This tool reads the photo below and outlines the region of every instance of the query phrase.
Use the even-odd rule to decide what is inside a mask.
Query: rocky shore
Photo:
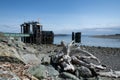
[[[13,40],[10,40],[6,38],[2,37],[1,39],[0,37],[0,80],[83,80],[76,77],[76,76],[67,72],[63,72],[61,73],[54,68],[51,64],[50,56],[53,55],[62,50],[62,46],[60,45],[52,45],[46,44],[42,45],[30,44],[25,44],[21,42]],[[103,65],[105,65],[109,68],[119,71],[120,69],[120,63],[119,65],[120,57],[120,48],[111,48],[101,47],[97,47],[91,46],[93,47],[87,46],[82,45],[81,48],[90,52],[94,55],[99,58]],[[112,78],[100,77],[101,80],[120,80],[118,79]],[[70,54],[73,55],[79,54],[76,52],[74,52]],[[95,80],[95,78],[90,78],[87,80]]]

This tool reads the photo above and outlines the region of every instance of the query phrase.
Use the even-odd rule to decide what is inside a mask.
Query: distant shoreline
[[[56,34],[53,36],[68,36],[70,34]]]
[[[115,39],[120,39],[120,34],[115,34],[111,35],[95,35],[90,37],[100,38],[104,38]]]

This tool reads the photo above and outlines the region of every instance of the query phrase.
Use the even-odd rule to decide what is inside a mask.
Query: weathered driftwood
[[[99,62],[97,63],[100,63],[100,60],[92,54],[89,52],[85,50],[83,50],[79,47],[73,49],[75,50],[76,50],[76,51],[85,55],[87,56],[80,56],[83,57],[85,59],[93,59]],[[73,46],[75,46],[75,42],[73,40],[70,44],[66,45],[63,40],[61,43],[61,44],[63,47],[63,53],[69,55],[70,55],[70,52],[72,52],[73,48],[72,50]],[[77,45],[76,44],[76,46],[77,46]]]
[[[101,65],[96,65],[92,63],[87,63],[79,59],[74,56],[72,56],[72,61],[75,65],[76,64],[87,67],[88,68],[92,68],[102,70],[106,69],[107,68]]]
[[[113,72],[96,72],[100,70],[105,70],[106,68],[105,66],[99,65],[98,65],[84,61],[84,59],[93,59],[99,62],[97,63],[100,63],[100,60],[92,54],[90,52],[83,50],[79,47],[74,49],[75,51],[76,49],[78,53],[79,52],[83,54],[85,54],[85,56],[80,56],[82,55],[73,56],[75,55],[70,56],[70,52],[72,52],[72,49],[74,45],[74,41],[73,40],[70,44],[66,45],[63,40],[61,43],[62,47],[63,45],[63,50],[57,53],[54,57],[53,59],[52,57],[52,62],[58,66],[60,66],[62,70],[63,69],[65,71],[69,71],[73,72],[75,71],[75,67],[72,65],[77,65],[87,67],[84,69],[88,69],[94,71],[91,73],[95,72],[94,73],[101,76],[114,77],[120,77],[120,72],[115,72],[113,75]],[[83,69],[85,68],[80,68]]]
[[[69,55],[71,51],[72,46],[74,45],[74,41],[73,40],[70,44],[66,45],[65,44],[63,40],[61,43],[63,46],[63,51],[64,55],[63,59],[65,59],[71,66],[71,61],[72,60],[73,63],[76,63],[80,65],[85,66],[89,68],[93,67],[91,68],[97,68],[103,70],[101,69],[106,69],[100,65],[96,65],[91,63],[89,64],[81,60],[84,59],[92,59],[97,60],[100,64],[100,60],[96,57],[87,51],[80,49],[82,48],[77,48],[80,52],[81,50],[81,53],[89,55],[87,56],[82,56],[80,57],[79,55],[77,59],[75,56],[73,56],[71,58]],[[69,59],[70,58],[72,59],[70,61]],[[69,57],[69,58],[68,58],[68,57]]]
[[[97,63],[100,63],[100,60],[92,54],[90,52],[80,49],[80,52],[84,54],[87,54],[89,56],[81,56],[87,59],[88,58],[89,59],[93,59],[99,62]]]
[[[120,78],[120,71],[111,71],[109,72],[97,72],[99,76],[105,77],[116,78]]]

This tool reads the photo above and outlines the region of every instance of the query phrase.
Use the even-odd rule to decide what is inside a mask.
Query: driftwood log
[[[106,68],[106,66],[93,64],[94,63],[90,63],[86,61],[83,60],[86,59],[91,59],[96,60],[100,65],[100,60],[92,54],[89,52],[85,50],[83,50],[79,47],[81,46],[79,46],[73,50],[76,50],[81,53],[86,55],[87,56],[83,56],[79,55],[75,56],[74,55],[70,56],[70,52],[72,52],[72,48],[74,47],[75,43],[74,41],[73,41],[66,45],[63,40],[61,43],[62,47],[63,45],[63,50],[57,53],[55,53],[57,54],[53,56],[51,60],[52,64],[54,64],[54,67],[56,67],[60,69],[61,71],[65,71],[70,72],[72,73],[76,71],[76,66],[75,68],[76,64],[78,66],[82,66],[85,68],[80,68],[84,70],[82,71],[86,71],[83,69],[85,69],[89,72],[91,71],[91,73],[88,73],[90,74],[92,73],[93,78],[94,77],[96,77],[96,75],[104,76],[109,77],[120,77],[120,72],[115,72],[113,75],[113,72],[98,72],[101,70],[105,70]],[[88,71],[89,68],[90,71]],[[91,76],[87,76],[90,77],[91,77]]]
[[[72,65],[71,62],[76,63],[76,64],[84,66],[90,68],[97,68],[103,70],[106,68],[101,66],[103,65],[97,65],[90,63],[89,63],[82,61],[82,60],[86,58],[91,59],[97,60],[99,64],[100,62],[100,60],[89,52],[81,49],[82,48],[77,48],[81,53],[89,55],[87,56],[78,56],[80,55],[76,56],[71,56],[69,55],[71,51],[72,46],[74,45],[74,41],[73,40],[70,44],[66,45],[65,44],[63,41],[61,42],[63,46],[63,52],[64,54],[62,59],[66,61],[71,65]],[[71,66],[72,71],[73,69],[73,67]],[[71,58],[71,59],[70,60],[70,58]],[[67,68],[67,67],[66,66],[66,68]]]
[[[116,78],[120,78],[120,71],[112,71],[108,72],[98,72],[99,75],[103,77],[107,77]]]

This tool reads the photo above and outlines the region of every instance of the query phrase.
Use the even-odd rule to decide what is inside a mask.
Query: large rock
[[[66,80],[80,80],[80,79],[76,77],[76,76],[72,74],[67,72],[63,72],[62,74],[61,72],[61,77],[65,79]]]
[[[41,60],[41,63],[44,64],[50,64],[50,57],[48,55],[44,56]]]
[[[0,80],[21,80],[18,76],[13,73],[9,71],[6,71],[0,70]]]
[[[11,47],[9,46],[4,43],[0,43],[0,56],[4,56],[13,57],[18,59],[22,61],[22,57],[21,57],[16,49],[17,48]]]
[[[30,53],[34,53],[34,54],[38,53],[38,51],[32,47],[27,47],[29,46],[23,48],[25,49],[25,50]]]
[[[52,77],[50,78],[54,77],[54,78],[58,76],[59,74],[59,72],[55,70],[52,66],[48,65],[50,66],[40,65],[42,64],[35,66],[29,69],[28,72],[39,79],[47,79],[48,77]]]
[[[17,41],[13,40],[9,40],[5,42],[0,42],[0,56],[6,57],[4,56],[16,58],[25,63],[26,64],[30,63],[31,64],[39,64],[41,61],[37,55],[39,55],[35,53],[37,53],[37,50],[31,47],[27,47],[24,43]]]
[[[25,64],[29,64],[36,65],[40,64],[41,62],[37,57],[35,54],[30,54],[28,53],[24,54],[20,53],[23,55],[21,56]]]
[[[23,42],[15,40],[16,39],[8,39],[7,44],[9,45],[7,46],[18,48],[22,50],[23,50],[23,48],[25,45]]]
[[[92,76],[92,72],[90,71],[91,70],[86,67],[82,66],[81,67],[77,67],[76,71],[75,72],[76,76],[80,78],[80,77],[87,78]]]

